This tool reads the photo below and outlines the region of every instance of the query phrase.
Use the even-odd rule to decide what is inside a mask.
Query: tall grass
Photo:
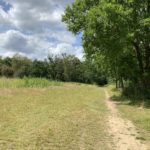
[[[38,88],[42,88],[52,86],[59,86],[63,84],[62,82],[54,81],[50,81],[44,78],[30,78],[16,79],[4,78],[0,78],[0,88],[18,88],[23,87]]]

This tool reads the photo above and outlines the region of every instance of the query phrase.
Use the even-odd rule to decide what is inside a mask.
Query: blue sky
[[[0,0],[0,55],[5,57],[6,56],[12,56],[17,53],[18,53],[31,58],[43,59],[47,57],[47,55],[51,54],[56,55],[63,53],[71,54],[76,56],[81,59],[83,56],[83,49],[81,45],[81,35],[75,36],[70,32],[67,29],[65,24],[61,22],[61,17],[64,12],[65,7],[70,4],[75,0],[54,0],[56,1],[50,0]]]
[[[0,3],[1,6],[4,11],[8,12],[10,10],[11,6],[8,2],[7,4],[4,0],[1,0]]]

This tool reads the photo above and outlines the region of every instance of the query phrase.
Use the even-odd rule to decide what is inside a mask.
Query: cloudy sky
[[[41,59],[46,58],[48,54],[59,54],[64,53],[76,55],[77,57],[82,58],[83,55],[80,36],[75,37],[72,33],[68,32],[65,24],[61,22],[61,17],[67,4],[71,4],[74,0],[0,0],[0,56],[11,56],[17,53],[33,58]]]

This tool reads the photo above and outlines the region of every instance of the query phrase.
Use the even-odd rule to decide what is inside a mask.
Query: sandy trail
[[[143,142],[139,140],[135,137],[139,137],[139,136],[135,127],[132,123],[131,121],[123,119],[119,114],[119,112],[117,110],[115,102],[111,101],[110,98],[109,94],[108,94],[107,90],[105,90],[106,100],[107,98],[106,103],[108,108],[110,112],[109,114],[110,114],[108,118],[109,132],[112,137],[113,137],[113,141],[116,147],[111,149],[120,150],[148,150],[147,146],[142,143]]]

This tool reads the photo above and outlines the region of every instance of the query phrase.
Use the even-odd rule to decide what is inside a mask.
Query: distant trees
[[[29,76],[30,75],[31,61],[31,60],[27,58],[16,54],[17,55],[13,55],[15,56],[11,59],[11,67],[14,72],[13,75],[15,77],[20,77],[21,78],[25,76]]]
[[[14,73],[14,70],[12,68],[12,59],[7,57],[8,58],[2,59],[0,56],[0,74],[1,76],[12,77]]]
[[[63,16],[62,21],[66,23],[70,31],[76,34],[82,32],[83,36],[83,44],[85,53],[87,57],[91,57],[94,61],[102,57],[105,59],[99,59],[99,63],[103,64],[103,67],[107,73],[107,75],[114,79],[116,82],[116,86],[124,88],[124,81],[126,81],[135,88],[137,88],[139,92],[142,91],[148,95],[150,95],[149,91],[150,87],[150,0],[133,0],[129,1],[111,0],[107,1],[97,0],[76,0],[73,4],[67,7]]]
[[[42,61],[38,60],[35,60],[31,62],[29,73],[30,76],[35,77],[48,78],[48,69],[49,65],[47,61],[46,60]]]
[[[107,80],[105,75],[104,72],[99,69],[96,68],[99,66],[92,64],[91,60],[87,61],[82,61],[80,60],[76,57],[72,55],[68,55],[64,54],[60,56],[48,56],[48,58],[44,60],[32,60],[26,57],[21,56],[19,55],[15,55],[11,58],[8,57],[4,58],[0,57],[0,76],[9,77],[16,77],[20,78],[27,77],[37,77],[46,78],[50,80],[55,80],[67,82],[74,82],[91,83],[95,83],[99,85],[103,85],[107,83]]]

